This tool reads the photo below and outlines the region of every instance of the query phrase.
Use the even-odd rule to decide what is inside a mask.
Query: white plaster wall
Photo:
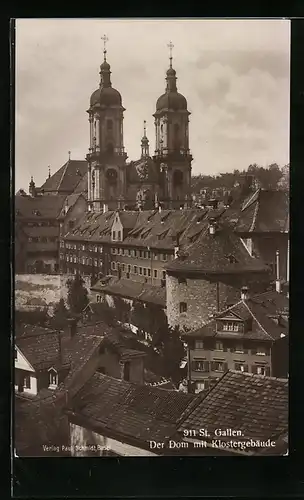
[[[103,456],[103,450],[108,449],[121,456],[159,456],[154,453],[128,444],[99,434],[72,423],[70,423],[70,431],[71,455],[79,457],[89,455],[84,446],[94,445],[95,451],[91,452],[96,454],[96,456]]]

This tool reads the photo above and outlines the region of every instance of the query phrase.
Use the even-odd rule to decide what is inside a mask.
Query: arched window
[[[181,186],[183,183],[183,172],[179,170],[175,170],[173,176],[173,183],[175,187]]]

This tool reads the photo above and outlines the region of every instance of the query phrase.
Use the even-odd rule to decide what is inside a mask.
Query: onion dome
[[[164,109],[175,110],[173,111],[183,110],[187,110],[187,101],[185,97],[181,94],[177,92],[177,88],[176,81],[177,81],[176,72],[172,67],[172,53],[170,50],[170,66],[166,73],[166,79],[167,83],[166,92],[158,98],[156,105],[156,111],[160,111]],[[170,43],[169,45],[170,49],[174,46]]]
[[[92,93],[90,100],[90,106],[93,106],[97,104],[108,107],[115,106],[122,107],[122,101],[121,94],[117,90],[112,87],[111,78],[110,64],[106,61],[106,51],[104,48],[104,60],[100,67],[100,85],[98,89]]]

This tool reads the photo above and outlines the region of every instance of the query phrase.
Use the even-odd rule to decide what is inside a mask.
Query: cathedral
[[[160,206],[170,209],[186,208],[190,206],[191,170],[192,157],[189,148],[189,114],[186,98],[178,92],[176,71],[172,67],[172,46],[170,42],[170,63],[166,75],[166,90],[157,100],[154,116],[156,142],[154,156],[150,155],[149,141],[146,132],[145,121],[143,136],[141,140],[141,157],[135,161],[127,161],[128,157],[124,147],[123,128],[124,110],[121,93],[112,86],[110,65],[107,60],[107,52],[104,46],[104,60],[100,67],[100,79],[99,88],[91,95],[89,108],[87,112],[89,116],[90,138],[89,152],[86,157],[88,166],[88,210],[95,212],[118,209],[134,209],[145,210]]]

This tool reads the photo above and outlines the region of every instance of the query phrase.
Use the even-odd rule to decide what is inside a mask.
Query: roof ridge
[[[243,372],[232,369],[229,369],[226,373],[232,372],[231,373],[241,374],[245,376],[257,377],[261,378],[261,377],[268,380],[268,379],[275,380],[283,382],[289,382],[288,378],[284,378],[271,376],[261,375],[248,372]]]
[[[274,340],[274,338],[269,334],[268,333],[258,320],[251,310],[250,309],[246,302],[246,301],[242,300],[244,301],[242,301],[247,308],[251,315],[258,324],[262,329],[267,336],[272,340]]]

